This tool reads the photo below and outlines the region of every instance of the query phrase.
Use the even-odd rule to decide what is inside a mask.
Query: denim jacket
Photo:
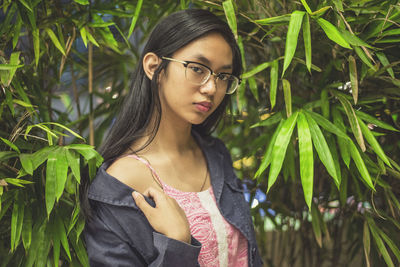
[[[157,232],[153,229],[140,209],[136,206],[131,194],[133,189],[105,172],[109,164],[104,163],[100,168],[95,179],[89,189],[88,196],[93,212],[92,219],[87,222],[84,232],[91,267],[110,266],[114,267],[131,266],[199,266],[197,259],[202,245],[193,237],[190,244],[169,238]],[[210,137],[201,137],[198,133],[192,132],[202,150],[207,162],[217,205],[223,217],[240,231],[246,238],[248,242],[248,252],[249,266],[263,266],[258,250],[248,203],[244,200],[242,185],[240,181],[233,172],[232,163],[228,150],[220,140]],[[151,199],[146,199],[151,206],[155,205]]]

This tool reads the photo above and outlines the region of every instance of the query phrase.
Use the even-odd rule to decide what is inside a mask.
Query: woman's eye
[[[230,75],[226,74],[219,74],[218,77],[221,81],[228,81],[230,77]]]
[[[190,69],[194,72],[198,74],[203,74],[204,72],[202,68],[194,66],[190,66]]]

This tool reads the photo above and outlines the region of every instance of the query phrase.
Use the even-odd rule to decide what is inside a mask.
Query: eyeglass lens
[[[201,85],[207,82],[211,75],[211,73],[209,69],[199,64],[193,63],[189,63],[186,68],[186,79],[194,84]],[[218,74],[216,81],[217,88],[221,90],[225,88],[227,94],[233,93],[238,85],[238,79],[232,75],[228,74]]]

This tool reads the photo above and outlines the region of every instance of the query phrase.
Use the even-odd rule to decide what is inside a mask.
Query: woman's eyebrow
[[[195,59],[200,61],[200,62],[209,66],[211,65],[211,63],[206,57],[201,54],[198,54],[194,55],[194,57]],[[230,64],[226,65],[225,65],[219,68],[220,69],[232,69],[232,65]]]

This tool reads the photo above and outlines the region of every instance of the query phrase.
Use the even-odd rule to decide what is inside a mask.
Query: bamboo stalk
[[[89,144],[93,146],[94,146],[94,133],[93,112],[93,44],[89,42],[88,47],[88,82],[89,102],[90,107],[89,116]]]

